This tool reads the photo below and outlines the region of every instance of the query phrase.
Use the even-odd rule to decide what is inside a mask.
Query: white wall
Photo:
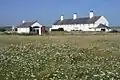
[[[107,20],[104,16],[101,16],[100,19],[95,22],[96,27],[100,24],[105,24],[103,25],[109,26],[109,22]]]
[[[32,27],[37,26],[42,27],[42,25],[37,22],[32,25],[30,26]]]
[[[97,28],[96,31],[101,31],[101,28]]]
[[[70,24],[72,25],[68,24],[70,25],[52,25],[52,27],[51,29],[50,27],[50,32],[52,28],[53,29],[63,28],[65,31],[77,30],[88,31],[94,31],[94,29],[90,29],[88,28],[93,28],[95,26],[92,24]]]
[[[101,31],[102,28],[96,28],[96,31]],[[111,31],[109,29],[105,28],[106,33],[107,31]]]
[[[82,24],[81,23],[80,28],[79,30],[86,31],[95,31],[94,26],[93,24]]]
[[[29,33],[30,32],[30,28],[17,28],[17,33]]]
[[[52,29],[58,29],[59,27],[59,25],[52,25]]]

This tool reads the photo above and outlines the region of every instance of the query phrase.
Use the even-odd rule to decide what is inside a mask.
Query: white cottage
[[[36,21],[31,22],[27,22],[23,21],[21,25],[17,26],[17,33],[29,33],[34,31],[35,32],[36,31],[40,36],[42,33],[42,28],[43,26],[39,23]]]
[[[107,26],[109,26],[109,22],[107,20],[104,16],[94,16],[94,15],[93,11],[90,11],[89,13],[89,17],[78,18],[77,15],[77,13],[75,13],[73,14],[73,18],[71,19],[64,19],[64,16],[62,15],[60,20],[57,20],[52,26],[52,28],[50,28],[50,32],[52,29],[56,29],[63,28],[64,30],[65,31],[70,31],[74,30],[87,31],[110,31],[111,29]]]

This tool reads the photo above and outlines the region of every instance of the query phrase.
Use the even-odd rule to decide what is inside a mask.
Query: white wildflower
[[[97,74],[92,76],[97,77],[100,75]]]
[[[37,77],[33,74],[31,74],[31,77]]]

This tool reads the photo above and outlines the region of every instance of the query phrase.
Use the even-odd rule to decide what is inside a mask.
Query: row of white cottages
[[[89,15],[88,17],[78,18],[77,13],[75,13],[73,14],[73,18],[71,19],[64,19],[64,18],[63,14],[60,19],[60,20],[55,21],[49,31],[54,30],[52,29],[56,29],[63,28],[64,30],[65,31],[70,31],[74,30],[87,31],[110,31],[112,30],[108,27],[109,25],[109,23],[107,19],[103,16],[94,16],[94,14],[92,10],[91,12],[90,10]],[[44,30],[43,25],[41,24],[37,21],[27,22],[23,21],[23,23],[18,26],[17,27],[17,33],[29,33],[34,30],[38,32],[39,35],[42,35],[42,33]]]
[[[75,13],[73,14],[73,18],[71,19],[64,19],[64,16],[62,15],[60,20],[57,20],[52,26],[52,28],[50,28],[50,32],[52,29],[56,29],[63,28],[64,30],[65,31],[70,31],[74,30],[87,31],[110,31],[112,30],[108,27],[109,25],[109,23],[107,19],[103,16],[94,16],[94,12],[92,11],[90,11],[89,14],[89,16],[87,17],[78,18],[77,13]]]

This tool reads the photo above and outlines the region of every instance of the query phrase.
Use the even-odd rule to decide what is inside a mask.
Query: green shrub
[[[7,31],[3,28],[0,28],[0,32],[2,32]]]
[[[64,29],[63,28],[59,28],[57,29],[53,29],[50,31],[64,31]]]

